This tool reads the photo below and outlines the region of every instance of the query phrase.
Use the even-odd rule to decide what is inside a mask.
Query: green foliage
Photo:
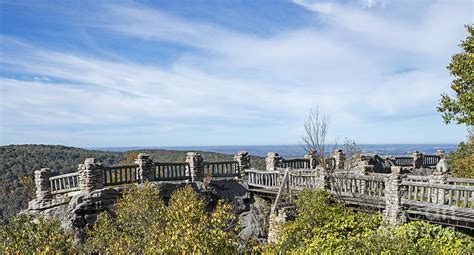
[[[115,165],[121,162],[128,164],[133,163],[134,159],[139,152],[145,152],[151,155],[151,158],[163,162],[184,162],[186,155],[185,151],[160,150],[158,149],[138,151],[120,152],[108,152],[93,150],[88,150],[77,148],[55,145],[11,145],[0,147],[0,215],[3,210],[9,215],[13,215],[26,207],[28,202],[31,198],[32,192],[31,186],[25,184],[25,180],[21,181],[20,177],[24,176],[33,177],[34,171],[43,168],[48,167],[56,174],[63,174],[77,171],[77,165],[83,163],[86,158],[95,157],[101,162],[107,165]],[[213,161],[232,160],[233,156],[224,154],[209,152],[200,152],[206,161]],[[264,167],[264,159],[259,157],[251,157],[252,166],[259,167]]]
[[[455,78],[450,86],[455,93],[455,98],[443,93],[440,104],[438,107],[438,111],[443,113],[443,118],[446,123],[449,123],[454,120],[459,124],[465,124],[468,126],[474,126],[474,27],[471,25],[466,26],[468,32],[468,36],[465,40],[461,42],[460,46],[463,50],[463,52],[454,55],[451,62],[447,67],[450,72]]]
[[[31,176],[21,176],[19,179],[19,184],[23,187],[25,191],[28,196],[28,199],[32,199],[35,197],[36,193],[36,188],[34,180],[35,179]]]
[[[467,235],[442,226],[431,224],[421,221],[408,223],[394,228],[382,228],[368,237],[362,240],[352,240],[351,247],[351,252],[355,253],[376,254],[469,254],[474,252],[474,239]]]
[[[276,245],[263,247],[264,252],[296,254],[343,254],[347,253],[352,254],[460,254],[474,251],[474,239],[469,236],[444,227],[423,222],[413,222],[396,227],[390,227],[382,225],[381,214],[357,213],[343,206],[336,198],[325,191],[319,190],[303,191],[296,202],[298,207],[296,220],[285,224],[282,233]]]
[[[298,254],[303,253],[311,254],[328,252],[333,253],[341,252],[345,250],[347,240],[357,239],[361,239],[365,238],[374,232],[381,223],[381,216],[378,214],[368,214],[356,213],[345,207],[333,196],[327,192],[322,190],[307,190],[302,192],[296,201],[297,209],[297,216],[295,221],[289,222],[283,227],[283,234],[278,241],[277,250],[280,251]]]
[[[51,219],[42,218],[38,218],[33,221],[33,218],[25,215],[21,215],[12,218],[11,222],[5,224],[0,222],[0,254],[34,254],[38,253],[47,254],[62,254],[74,252],[73,243],[73,236],[65,232],[60,226],[59,221]]]
[[[122,157],[120,153],[114,153],[90,150],[54,145],[11,145],[0,147],[0,211],[4,210],[7,214],[12,215],[20,211],[20,209],[25,208],[32,195],[31,187],[24,182],[20,181],[20,177],[25,176],[33,178],[34,171],[43,168],[48,167],[52,169],[54,173],[63,174],[77,171],[77,165],[84,162],[87,157],[94,157],[108,164],[114,164]]]
[[[462,142],[457,148],[456,151],[451,152],[448,156],[449,166],[450,166],[450,170],[453,176],[463,178],[474,178],[474,133],[472,133],[469,138],[469,141],[466,143]]]
[[[216,254],[220,253],[227,254],[237,252],[238,240],[236,233],[235,218],[232,207],[220,201],[212,213],[206,212],[206,202],[189,186],[176,191],[167,205],[160,199],[159,191],[150,184],[146,184],[143,189],[132,187],[125,192],[124,197],[116,204],[116,218],[106,213],[101,215],[96,225],[88,231],[89,237],[84,248],[88,252],[111,253],[130,253],[175,254],[179,253]]]

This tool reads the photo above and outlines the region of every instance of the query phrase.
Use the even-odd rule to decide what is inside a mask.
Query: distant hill
[[[27,188],[20,184],[20,177],[25,176],[32,178],[35,170],[46,167],[51,168],[53,172],[60,174],[77,171],[77,165],[84,162],[86,158],[93,157],[107,165],[114,165],[132,161],[137,152],[144,152],[149,153],[154,160],[165,162],[184,162],[187,151],[178,151],[155,149],[121,152],[108,152],[93,150],[89,150],[58,145],[10,145],[0,147],[0,215],[2,211],[10,215],[18,212],[22,209],[26,208],[28,202],[31,198]],[[206,161],[232,160],[232,155],[209,152],[201,152]],[[252,157],[252,166],[259,167],[264,167],[264,158]]]

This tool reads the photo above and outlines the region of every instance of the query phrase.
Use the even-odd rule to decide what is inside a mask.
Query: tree
[[[448,155],[448,159],[450,167],[450,170],[453,176],[463,178],[474,178],[474,132],[472,129],[469,136],[469,140],[467,143],[461,142],[458,146],[456,150],[452,152]]]
[[[458,45],[462,48],[463,52],[453,55],[451,63],[446,67],[455,78],[452,82],[451,87],[455,94],[454,98],[446,94],[443,94],[437,110],[443,114],[443,119],[447,124],[454,120],[459,124],[465,124],[470,127],[474,126],[474,25],[467,25],[468,37]]]
[[[307,153],[315,153],[318,155],[320,166],[325,169],[327,168],[327,164],[325,155],[326,151],[326,136],[328,132],[329,121],[329,117],[325,115],[321,116],[318,108],[314,109],[311,109],[307,119],[304,124],[304,134],[301,138],[302,142],[301,144]]]
[[[276,244],[264,247],[263,254],[471,254],[474,250],[474,238],[464,233],[445,227],[424,222],[412,222],[393,227],[383,225],[381,214],[356,212],[342,204],[339,200],[325,190],[304,190],[298,197],[296,201],[297,207],[297,216],[295,220],[284,223],[281,234]]]
[[[117,202],[114,216],[107,213],[101,214],[97,223],[87,232],[89,236],[85,245],[85,253],[121,254],[125,253],[142,254],[231,254],[237,253],[239,241],[236,232],[236,220],[232,206],[226,203],[219,202],[213,212],[206,212],[207,204],[189,185],[174,192],[168,204],[164,203],[160,197],[159,190],[150,184],[146,184],[142,189],[132,185],[125,193],[122,199]]]
[[[58,220],[41,217],[34,219],[33,217],[25,215],[19,215],[12,218],[10,222],[6,224],[0,221],[0,254],[60,254],[73,253],[75,252],[73,239],[73,235],[67,232],[62,229]]]

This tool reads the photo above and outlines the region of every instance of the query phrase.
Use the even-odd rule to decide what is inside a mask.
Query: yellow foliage
[[[143,189],[133,187],[126,191],[122,199],[116,205],[116,218],[103,213],[92,230],[88,231],[89,237],[84,249],[89,252],[110,253],[145,253],[186,254],[190,253],[197,254],[227,254],[237,252],[238,242],[235,225],[236,221],[232,206],[220,201],[212,213],[206,212],[206,203],[189,185],[174,192],[168,206],[160,199],[159,191],[150,184],[146,184]]]
[[[461,143],[458,147],[456,151],[452,152],[449,156],[449,163],[451,171],[453,176],[463,178],[474,178],[474,134],[471,134],[468,143]]]
[[[73,236],[61,229],[59,221],[40,217],[34,220],[31,216],[20,215],[15,217],[7,224],[5,224],[0,221],[0,254],[64,254],[68,252],[74,252],[73,243]]]

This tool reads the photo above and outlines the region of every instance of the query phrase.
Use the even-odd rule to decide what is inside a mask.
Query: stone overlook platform
[[[79,165],[77,172],[54,176],[48,167],[35,171],[36,198],[30,202],[28,212],[58,215],[62,213],[51,212],[51,208],[63,206],[63,211],[69,211],[71,225],[82,226],[95,223],[98,211],[110,210],[110,206],[120,196],[121,188],[126,184],[152,182],[161,187],[168,185],[198,185],[202,191],[209,185],[235,185],[232,189],[225,188],[220,190],[227,190],[227,197],[235,197],[237,192],[242,196],[251,196],[255,199],[265,199],[271,202],[271,215],[278,217],[286,217],[289,210],[294,209],[293,199],[304,189],[325,189],[337,196],[347,205],[357,209],[382,211],[387,223],[397,224],[411,220],[426,220],[434,223],[462,228],[474,229],[474,179],[454,178],[449,175],[449,169],[444,152],[440,151],[435,155],[424,155],[418,152],[406,157],[397,157],[361,156],[348,160],[341,150],[335,150],[323,165],[316,153],[306,155],[302,158],[284,159],[276,153],[268,153],[265,160],[267,169],[257,169],[251,168],[248,152],[238,152],[232,161],[206,162],[199,153],[188,152],[185,162],[177,163],[155,162],[146,154],[140,153],[132,165],[106,166],[92,158],[86,159],[84,163]]]

